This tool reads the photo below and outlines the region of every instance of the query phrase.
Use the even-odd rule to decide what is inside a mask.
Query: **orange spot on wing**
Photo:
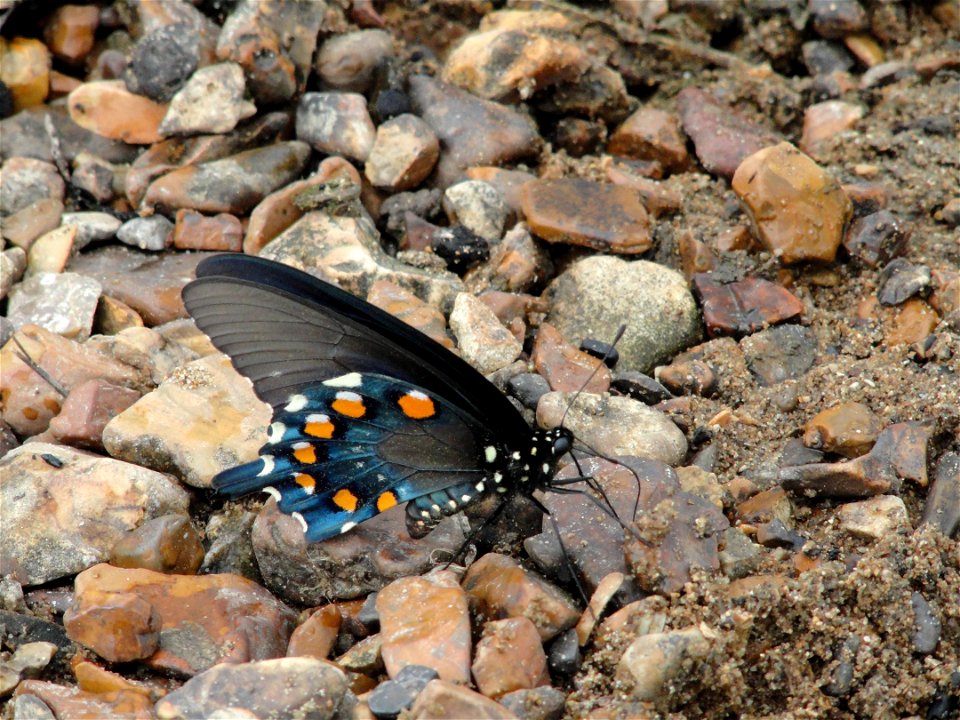
[[[358,498],[353,493],[346,489],[340,489],[332,498],[333,503],[338,507],[348,512],[353,512],[356,510],[358,503]]]
[[[431,417],[435,414],[436,410],[433,402],[429,397],[419,397],[409,394],[405,394],[397,401],[405,415],[413,419],[423,419]]]
[[[379,496],[377,500],[377,508],[379,512],[385,511],[397,505],[397,496],[391,491],[386,491]]]
[[[354,418],[360,418],[365,414],[366,409],[362,401],[346,399],[337,399],[331,405],[332,409],[342,415]]]
[[[312,476],[304,473],[299,473],[294,478],[295,482],[301,486],[307,493],[312,494],[315,489],[316,482]]]
[[[326,439],[332,438],[334,427],[333,423],[329,422],[310,422],[305,424],[304,429],[305,434],[315,437]]]
[[[311,445],[294,450],[293,456],[302,464],[312,464],[317,462],[315,448]]]

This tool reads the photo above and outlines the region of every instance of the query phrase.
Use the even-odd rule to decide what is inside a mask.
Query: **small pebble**
[[[654,633],[641,636],[633,641],[621,658],[616,673],[617,678],[634,699],[644,701],[662,701],[673,680],[685,665],[696,665],[706,657],[713,643],[714,636],[705,634],[708,628],[701,626],[674,630],[664,633]]]
[[[522,351],[522,345],[500,322],[494,314],[485,304],[468,293],[459,293],[456,298],[449,320],[451,329],[456,336],[462,357],[485,375],[505,367],[517,359]]]
[[[48,272],[41,271],[34,274],[25,281],[14,287],[10,294],[7,315],[17,329],[27,324],[35,324],[68,338],[84,340],[90,335],[97,306],[102,290],[100,283],[93,279],[76,273]]]
[[[173,241],[174,224],[164,216],[158,214],[147,217],[137,217],[126,222],[116,231],[116,237],[123,243],[149,251],[160,251],[171,245]]]
[[[674,116],[664,111],[652,108],[641,108],[632,114],[612,135],[607,145],[607,152],[631,158],[658,162],[669,172],[681,172],[689,166],[689,160],[685,137],[680,130],[678,121]]]
[[[221,213],[211,218],[188,209],[180,209],[176,215],[176,222],[173,234],[173,247],[184,250],[198,250],[239,252],[243,245],[243,226],[236,216],[226,213]]]
[[[924,655],[928,655],[934,652],[939,642],[941,635],[941,623],[936,611],[921,593],[914,591],[911,595],[911,605],[913,610],[916,626],[916,630],[911,637],[916,652]]]
[[[204,551],[199,536],[186,515],[164,515],[147,521],[118,541],[111,550],[110,563],[115,567],[148,569],[167,574],[192,575],[196,574],[204,558]]]
[[[798,325],[783,325],[758,332],[743,339],[740,343],[750,371],[763,385],[772,386],[790,379],[801,377],[814,363],[816,356],[816,342],[809,329]]]
[[[540,327],[531,354],[531,359],[540,375],[546,379],[552,390],[564,392],[574,392],[581,391],[598,394],[606,392],[609,388],[611,377],[609,369],[595,357],[578,349],[570,343],[550,323],[543,323]]]
[[[823,411],[810,419],[804,427],[803,441],[806,446],[827,452],[839,453],[849,458],[861,456],[869,451],[882,429],[879,419],[868,406],[861,403],[845,402]]]
[[[933,525],[948,537],[956,534],[960,526],[960,453],[949,452],[944,454],[938,462],[935,474],[935,478],[928,493],[923,512],[922,521]]]
[[[165,137],[176,135],[215,134],[230,132],[242,120],[254,115],[257,109],[254,104],[244,99],[245,85],[242,68],[234,63],[220,63],[201,68],[194,73],[186,83],[173,97],[158,132]]]
[[[85,83],[70,93],[67,101],[71,119],[79,126],[107,138],[120,140],[129,144],[152,144],[162,139],[159,128],[168,107],[153,101],[146,97],[129,92],[120,80],[104,80]]]
[[[364,169],[365,176],[372,184],[395,192],[412,189],[426,179],[433,170],[440,155],[439,141],[429,126],[422,119],[410,114],[401,114],[386,121],[379,126]]]
[[[459,223],[481,237],[492,243],[498,242],[502,237],[509,210],[499,192],[492,186],[482,181],[468,180],[451,186],[446,189],[443,198],[443,206],[451,224]]]
[[[149,31],[139,38],[133,47],[125,76],[127,90],[141,94],[157,102],[164,103],[169,102],[198,66],[200,59],[200,39],[196,28],[187,23],[170,23]]]
[[[670,391],[654,379],[642,373],[634,371],[621,371],[613,375],[611,382],[611,390],[620,394],[628,396],[647,405],[654,405],[672,397]]]
[[[879,288],[877,294],[878,300],[882,305],[891,306],[899,305],[915,295],[928,293],[932,283],[932,278],[930,268],[924,265],[915,265],[903,258],[896,258],[887,264],[879,274]]]
[[[310,144],[315,149],[328,154],[340,155],[363,162],[367,160],[376,140],[376,132],[369,114],[365,98],[357,93],[326,92],[304,94],[300,100],[296,116],[296,134],[298,139]]]
[[[874,541],[885,537],[899,528],[909,525],[906,507],[900,498],[892,495],[882,495],[863,501],[844,504],[837,510],[841,529],[861,539]]]
[[[61,202],[64,197],[65,185],[56,168],[53,164],[29,157],[11,157],[5,161],[0,169],[3,181],[0,185],[0,214],[14,214],[40,200],[50,199]]]
[[[844,246],[852,257],[870,267],[882,266],[905,253],[912,233],[911,227],[897,216],[886,210],[879,211],[857,218],[848,228],[844,238]]]
[[[511,377],[507,384],[507,388],[511,395],[519,400],[524,407],[535,411],[539,399],[551,389],[549,384],[543,376],[535,373],[522,373]]]
[[[364,93],[369,89],[374,80],[377,69],[386,58],[393,54],[393,39],[388,32],[378,29],[366,29],[333,36],[324,41],[317,53],[314,67],[324,85],[330,89],[351,92]]]
[[[693,288],[702,304],[704,319],[708,333],[712,337],[727,335],[739,336],[751,334],[770,326],[796,319],[803,313],[804,307],[802,302],[784,287],[760,278],[749,277],[741,281],[724,284],[716,281],[712,273],[699,273],[693,276]]]
[[[72,224],[77,226],[77,234],[74,245],[77,250],[82,249],[91,243],[111,239],[115,236],[122,223],[120,219],[108,213],[102,212],[72,212],[61,215],[61,225],[68,225]]]

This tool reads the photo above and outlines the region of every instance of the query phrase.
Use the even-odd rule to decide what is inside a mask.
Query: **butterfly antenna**
[[[610,457],[593,448],[583,441],[577,438],[578,443],[595,456],[624,468],[633,475],[637,485],[637,492],[631,518],[635,518],[639,508],[639,504],[641,487],[642,482],[640,477],[636,470],[629,465],[618,460],[616,458]],[[603,494],[602,488],[598,491]]]
[[[576,392],[571,400],[568,404],[561,419],[559,426],[563,427],[567,415],[570,409],[585,389],[590,382],[604,365],[606,361],[615,348],[616,344],[621,340],[626,330],[627,326],[624,324],[619,327],[611,343],[600,359],[600,360],[588,377]]]
[[[54,380],[50,374],[31,358],[29,354],[15,334],[11,338],[18,348],[20,352],[15,353],[17,357],[35,372],[59,394],[66,399],[68,393],[61,385]]]

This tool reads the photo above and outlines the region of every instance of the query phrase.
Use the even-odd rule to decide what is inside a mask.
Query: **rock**
[[[648,405],[655,405],[660,402],[670,399],[672,395],[663,385],[651,377],[635,371],[625,371],[612,374],[611,387],[615,394],[624,395]]]
[[[129,144],[151,144],[161,139],[159,127],[168,108],[143,96],[133,94],[126,89],[123,82],[118,80],[102,80],[85,83],[71,92],[68,98],[68,106],[71,119],[83,128],[109,139],[117,139]]]
[[[86,692],[75,687],[69,687],[39,680],[27,680],[19,685],[13,704],[17,719],[38,720],[52,720],[56,718],[81,717],[112,717],[123,718],[151,715],[153,708],[153,701],[148,697],[139,693],[122,691],[114,694]]]
[[[8,89],[12,99],[14,113],[43,103],[49,92],[51,59],[48,49],[41,41],[30,38],[16,37],[8,41],[6,38],[0,38],[0,55],[4,55],[4,61],[0,69],[0,79]]]
[[[843,241],[844,246],[853,258],[870,267],[882,266],[905,253],[913,229],[897,216],[886,210],[881,210],[854,220],[848,228]]]
[[[896,258],[887,264],[881,271],[879,275],[879,285],[877,297],[881,305],[890,306],[900,305],[916,294],[928,294],[932,281],[930,268],[924,265],[915,265],[903,258]]]
[[[722,572],[730,579],[734,580],[745,577],[755,572],[761,561],[761,551],[758,545],[750,540],[739,527],[734,527],[726,529],[720,539],[719,559]]]
[[[126,568],[141,568],[169,574],[191,575],[196,574],[204,558],[204,551],[199,536],[193,527],[188,516],[171,514],[150,519],[121,538],[112,548],[109,561],[112,566]]]
[[[711,273],[698,273],[693,276],[693,289],[702,303],[704,320],[709,337],[725,335],[741,336],[753,333],[772,325],[796,319],[803,313],[804,305],[798,298],[780,285],[758,278],[750,277],[740,281],[724,284],[716,281]]]
[[[127,89],[161,103],[168,103],[183,86],[200,64],[203,52],[200,26],[187,22],[171,22],[145,32],[134,45],[130,54],[129,63],[124,74]]]
[[[371,712],[378,718],[397,718],[404,710],[408,710],[413,704],[416,698],[429,682],[438,678],[438,674],[433,668],[417,665],[408,665],[399,671],[395,680],[388,680],[377,685],[368,697],[368,706]]]
[[[807,328],[797,325],[784,325],[758,332],[741,340],[740,345],[751,373],[763,385],[776,385],[789,379],[801,377],[814,364],[817,350],[815,339]]]
[[[681,172],[689,168],[689,158],[686,147],[686,139],[681,132],[677,121],[674,116],[662,110],[651,108],[641,108],[628,117],[624,122],[612,135],[607,145],[607,153],[635,159],[655,161],[659,163],[669,172]]]
[[[551,307],[547,320],[566,337],[575,340],[589,336],[604,340],[612,340],[621,324],[628,323],[627,331],[617,345],[621,357],[619,370],[650,371],[700,339],[701,324],[695,301],[681,275],[658,264],[645,261],[627,262],[618,258],[597,255],[573,262],[545,291]]]
[[[435,669],[441,679],[465,684],[470,678],[470,620],[467,597],[451,573],[442,572],[429,577],[411,577],[397,579],[378,592],[376,604],[381,626],[383,660],[389,675],[394,678],[407,665],[423,665]]]
[[[535,242],[529,232],[523,224],[519,224],[506,233],[502,242],[495,245],[487,262],[470,271],[465,277],[465,283],[471,291],[486,291],[485,295],[489,300],[493,291],[511,294],[529,291],[552,273],[553,266],[549,255],[542,246]],[[506,322],[511,322],[515,318],[509,318]],[[514,316],[520,321],[521,316]]]
[[[386,121],[377,128],[376,136],[365,165],[365,175],[373,185],[393,191],[409,190],[420,184],[432,172],[440,153],[439,141],[429,125],[416,116],[409,114],[402,114]]]
[[[715,370],[708,364],[699,360],[683,360],[679,358],[667,366],[660,368],[657,374],[657,378],[666,390],[673,395],[699,395],[703,397],[710,397],[716,394],[718,382]]]
[[[15,246],[27,250],[37,238],[59,226],[64,207],[60,199],[54,198],[42,198],[10,215],[4,217],[1,229],[2,237]]]
[[[643,253],[651,247],[649,217],[635,194],[625,187],[598,183],[581,179],[533,180],[524,185],[521,192],[524,217],[534,235],[552,243],[561,242],[589,247],[603,251],[626,254]]]
[[[301,624],[294,630],[290,638],[286,653],[287,657],[310,657],[318,659],[326,659],[334,648],[341,625],[342,615],[338,605],[330,604],[315,611]]]
[[[803,132],[798,147],[805,153],[815,158],[837,141],[833,140],[844,131],[852,129],[863,116],[864,112],[860,106],[836,100],[831,100],[811,105],[805,110]]]
[[[550,640],[561,632],[576,625],[579,614],[571,600],[557,588],[535,574],[526,571],[510,557],[494,553],[488,553],[472,564],[468,569],[462,584],[470,600],[471,607],[484,618],[493,620],[524,617],[532,621],[543,641]]]
[[[939,315],[925,302],[917,298],[910,298],[899,307],[895,316],[887,331],[885,339],[888,346],[909,345],[923,342],[934,332],[940,321]]]
[[[156,707],[157,716],[168,720],[187,720],[199,717],[308,717],[315,720],[330,720],[341,715],[347,694],[348,682],[345,673],[331,664],[311,658],[278,658],[240,664],[220,664],[192,678],[160,700]]]
[[[924,655],[928,655],[934,652],[941,638],[942,625],[935,609],[920,592],[914,591],[911,595],[911,604],[916,625],[916,629],[911,638],[915,651]]]
[[[186,513],[189,497],[170,477],[142,468],[59,445],[35,442],[12,450],[0,460],[0,469],[6,481],[0,486],[0,499],[4,507],[4,532],[0,538],[0,555],[17,563],[28,585],[40,584],[76,573],[106,559],[116,541],[146,519],[173,512]]]
[[[149,217],[131,219],[124,223],[117,232],[117,238],[123,243],[149,251],[160,251],[172,245],[174,224],[162,215],[154,215]]]
[[[519,216],[522,210],[521,189],[523,185],[532,180],[537,179],[534,175],[528,172],[485,166],[474,166],[466,169],[465,175],[468,179],[482,181],[494,187],[499,192],[501,197],[513,214]]]
[[[776,134],[761,127],[728,105],[721,102],[707,92],[695,87],[687,87],[677,95],[677,105],[683,129],[693,140],[697,157],[708,171],[730,179],[744,159],[762,149],[777,144],[781,139]]]
[[[309,146],[302,142],[289,141],[241,152],[223,159],[189,165],[173,171],[153,182],[147,190],[142,203],[146,208],[162,207],[168,210],[187,208],[201,212],[245,214],[270,193],[297,178],[305,166],[310,154]]]
[[[91,278],[74,273],[38,272],[13,288],[8,304],[7,316],[17,329],[29,324],[39,326],[65,337],[83,341],[90,335],[94,316],[101,293],[101,284]]]
[[[408,215],[406,224],[408,229],[401,243],[407,246],[407,250],[416,253],[425,260],[424,267],[444,267],[453,273],[464,273],[490,258],[489,242],[462,225],[456,225],[451,228],[437,227]],[[408,263],[417,264],[414,260],[404,258]]]
[[[195,361],[177,369],[153,391],[113,419],[104,430],[102,442],[112,456],[176,475],[193,487],[208,487],[213,476],[220,471],[255,458],[259,447],[266,442],[265,428],[269,423],[269,408],[256,398],[249,383],[239,378],[225,356],[213,355]]]
[[[296,615],[257,584],[238,576],[228,575],[189,576],[164,574],[142,569],[121,569],[102,564],[86,570],[75,578],[75,603],[63,618],[69,636],[108,660],[144,658],[147,665],[156,670],[192,676],[220,663],[243,663],[283,656]],[[151,632],[155,635],[153,643],[132,642],[136,637],[147,638]]]
[[[499,698],[499,702],[517,717],[523,720],[561,720],[566,700],[565,692],[552,687],[544,686],[528,690],[520,690],[509,693]]]
[[[575,392],[582,390],[589,393],[601,394],[609,390],[611,378],[610,371],[602,362],[572,345],[550,323],[542,323],[537,334],[531,354],[531,360],[541,376],[546,379],[552,391]]]
[[[14,214],[40,200],[51,200],[62,201],[64,197],[65,185],[55,166],[47,162],[27,157],[11,157],[5,161],[0,169],[1,184],[0,189],[0,214]]]
[[[13,286],[21,280],[26,269],[27,261],[26,254],[20,247],[11,247],[0,253],[0,300],[5,299]],[[13,321],[8,318],[11,331],[13,330]]]
[[[450,317],[450,328],[456,336],[462,357],[482,373],[488,375],[509,365],[518,358],[522,351],[522,345],[500,322],[492,311],[482,302],[467,293],[459,293],[456,298]]]
[[[869,21],[867,14],[857,0],[848,0],[842,3],[838,3],[833,0],[810,0],[809,6],[814,30],[822,37],[830,39],[843,37],[850,34],[868,29]]]
[[[64,225],[44,234],[33,242],[27,255],[27,274],[45,273],[62,273],[66,267],[71,256],[74,252],[74,245],[77,235],[78,229],[76,225]]]
[[[537,627],[527,617],[516,617],[486,623],[475,653],[472,669],[473,678],[480,692],[489,697],[497,699],[510,692],[549,685],[546,656],[543,649]]]
[[[511,720],[514,716],[505,708],[494,701],[460,685],[440,679],[430,682],[420,694],[410,711],[410,720],[441,720],[445,718],[470,718],[474,720]]]
[[[678,465],[687,453],[687,442],[681,430],[662,413],[627,397],[599,395],[583,392],[574,403],[574,392],[551,392],[541,398],[537,408],[537,420],[541,427],[557,428],[565,414],[564,426],[571,430],[577,438],[605,456],[634,456],[658,459],[670,465]]]
[[[54,439],[61,443],[75,447],[99,451],[103,450],[102,435],[105,426],[113,417],[126,409],[140,398],[140,392],[98,378],[80,382],[71,389],[59,414],[50,421],[49,431]]]
[[[111,163],[131,163],[137,155],[137,148],[120,141],[104,138],[81,127],[71,120],[66,107],[59,105],[46,105],[41,107],[29,109],[14,116],[0,121],[0,156],[7,159],[15,157],[28,157],[55,163],[45,124],[51,121],[61,142],[62,157],[69,163],[84,151]]]
[[[365,98],[357,93],[326,92],[322,93],[307,93],[301,97],[297,110],[296,133],[298,139],[310,144],[315,149],[328,154],[340,155],[363,162],[367,160],[374,145],[376,137],[376,130],[370,117]]]
[[[101,378],[117,385],[134,386],[140,378],[134,369],[90,347],[76,343],[37,326],[28,325],[17,331],[16,336],[28,356],[48,374],[67,394],[74,387],[91,378]],[[61,411],[63,396],[19,357],[21,351],[13,341],[5,344],[0,352],[0,391],[4,399],[1,419],[21,436],[36,435],[46,430],[51,419]]]
[[[668,704],[666,694],[672,688],[683,687],[690,674],[694,674],[698,665],[710,651],[716,636],[705,625],[699,628],[692,627],[661,633],[653,633],[640,636],[629,646],[618,664],[616,676],[634,699],[664,705]]]
[[[187,209],[180,209],[176,215],[176,224],[173,235],[173,246],[179,249],[236,252],[241,252],[244,232],[242,224],[236,216],[226,213],[221,213],[213,217],[208,217]]]
[[[159,130],[161,136],[227,133],[234,129],[240,121],[256,114],[256,105],[244,99],[245,87],[243,71],[237,63],[221,63],[198,69],[173,97]]]
[[[410,93],[415,112],[433,129],[443,147],[437,170],[436,185],[443,188],[458,180],[466,168],[479,165],[503,165],[537,156],[541,142],[535,127],[526,117],[497,103],[478,98],[469,93],[424,75],[415,75],[410,78]]]
[[[909,527],[909,521],[906,508],[901,498],[890,495],[880,495],[880,496],[857,502],[848,503],[839,507],[838,514],[841,529],[862,540],[876,541],[888,536],[900,528]]]
[[[385,670],[380,652],[382,639],[378,633],[362,639],[336,660],[337,665],[348,672],[361,673],[371,676],[382,674]]]
[[[77,225],[77,233],[74,245],[77,250],[83,249],[92,242],[95,242],[112,239],[122,224],[121,220],[108,213],[102,212],[69,212],[62,215],[60,225]]]
[[[861,403],[845,402],[823,411],[810,419],[804,427],[803,441],[805,446],[828,452],[839,453],[849,458],[857,457],[867,453],[873,445],[882,428],[879,419],[868,406]]]
[[[410,292],[387,280],[377,280],[371,287],[366,301],[382,309],[428,336],[448,349],[452,349],[455,345],[447,332],[446,318],[438,309],[421,300]]]
[[[55,57],[72,64],[81,63],[94,47],[94,33],[99,23],[99,10],[94,6],[65,5],[58,8],[49,19],[44,34],[48,47]]]
[[[844,227],[852,212],[852,205],[837,182],[814,162],[787,142],[753,153],[741,163],[733,177],[732,187],[746,207],[756,227],[760,242],[784,264],[812,261],[832,262],[842,238]],[[775,215],[768,212],[771,207],[779,208]]]
[[[937,466],[934,480],[929,490],[923,510],[922,522],[931,524],[946,536],[955,535],[960,527],[960,455],[950,452],[943,455],[940,459]]]
[[[374,81],[376,72],[385,59],[393,55],[393,39],[389,32],[378,29],[367,29],[335,35],[324,41],[316,55],[314,66],[317,74],[325,86],[335,90],[362,93],[366,92]]]
[[[481,181],[468,180],[448,187],[444,193],[443,205],[451,224],[461,224],[476,234],[492,243],[497,243],[501,240],[509,211],[501,195],[493,186]]]

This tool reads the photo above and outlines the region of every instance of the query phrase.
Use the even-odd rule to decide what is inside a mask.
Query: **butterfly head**
[[[571,450],[574,436],[568,429],[561,427],[549,430],[538,430],[530,434],[527,447],[520,446],[511,453],[507,470],[508,476],[517,480],[522,487],[543,488],[549,485],[560,457]]]

